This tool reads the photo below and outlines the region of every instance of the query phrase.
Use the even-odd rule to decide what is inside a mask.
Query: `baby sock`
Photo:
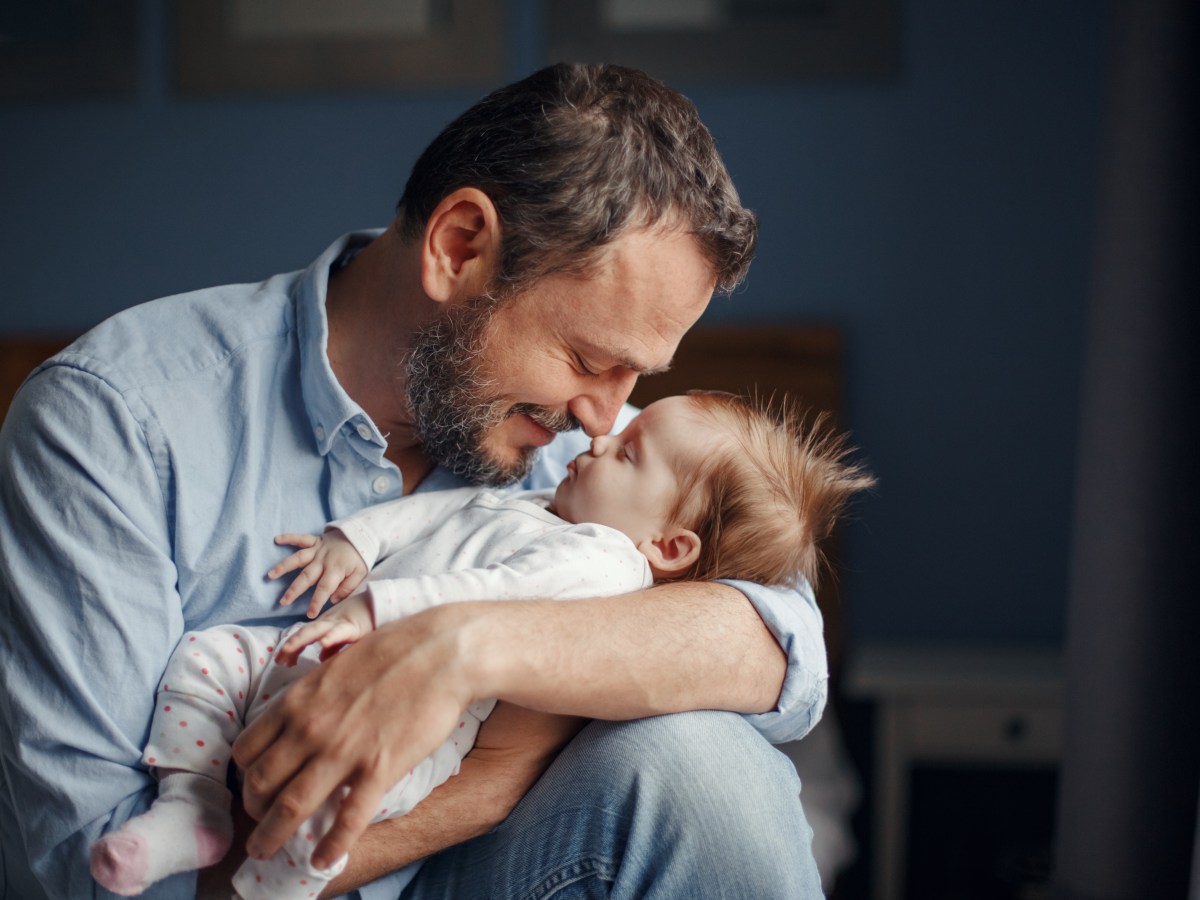
[[[120,829],[100,839],[91,849],[91,874],[102,886],[119,895],[132,896],[142,893],[149,885],[169,875],[209,866],[224,856],[232,842],[232,822],[230,812],[230,795],[225,786],[208,777],[182,772],[165,775],[159,782],[159,795],[147,812],[126,822]]]

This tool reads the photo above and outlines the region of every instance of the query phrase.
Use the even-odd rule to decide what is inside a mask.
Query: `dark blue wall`
[[[902,71],[889,83],[717,87],[682,84],[715,134],[746,202],[762,218],[761,250],[746,288],[732,299],[716,301],[706,318],[713,321],[833,321],[848,336],[847,421],[882,483],[849,530],[845,590],[853,637],[1060,641],[1066,590],[1078,399],[1103,96],[1108,6],[1086,0],[1034,3],[911,0],[902,4]],[[140,93],[128,101],[0,105],[0,266],[3,333],[79,330],[130,304],[168,293],[302,267],[341,231],[386,223],[412,161],[437,130],[479,93],[181,100],[171,89],[170,23],[160,4],[145,0]],[[512,77],[537,67],[540,23],[536,1],[514,3]]]

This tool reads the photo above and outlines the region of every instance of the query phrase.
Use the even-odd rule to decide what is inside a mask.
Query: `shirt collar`
[[[298,284],[297,299],[297,314],[301,369],[301,383],[305,404],[320,453],[324,455],[330,451],[335,437],[347,422],[357,417],[364,421],[370,421],[359,405],[350,398],[335,377],[328,358],[328,323],[326,309],[327,291],[330,272],[346,263],[363,248],[382,233],[383,228],[350,233],[341,237],[322,253],[302,274]]]

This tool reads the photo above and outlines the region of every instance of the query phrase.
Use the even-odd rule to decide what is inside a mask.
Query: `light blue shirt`
[[[283,622],[297,613],[277,606],[281,588],[263,575],[282,555],[271,539],[281,532],[318,532],[330,520],[403,493],[399,469],[384,458],[385,437],[336,381],[326,355],[325,295],[329,268],[379,232],[345,235],[307,269],[251,285],[224,286],[159,300],[124,311],[96,328],[38,370],[19,391],[0,435],[0,768],[0,883],[12,899],[110,897],[88,875],[88,848],[99,836],[149,807],[156,785],[140,761],[159,678],[182,632],[230,622]],[[740,584],[788,655],[788,674],[776,711],[747,717],[772,743],[793,740],[807,732],[820,716],[826,698],[826,665],[820,617],[810,591],[786,592]],[[549,487],[562,478],[566,462],[585,448],[587,438],[579,432],[562,435],[543,453],[522,488]],[[360,891],[364,900],[396,897],[416,870],[412,866]],[[189,872],[158,883],[144,897],[194,897],[195,876]],[[438,468],[420,486],[421,491],[461,486],[461,480]]]

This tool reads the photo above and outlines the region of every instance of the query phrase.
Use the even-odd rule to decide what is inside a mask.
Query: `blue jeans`
[[[799,804],[799,783],[791,763],[738,715],[716,712],[694,712],[623,723],[593,722],[568,746],[502,825],[489,833],[429,858],[402,900],[581,900],[585,898],[658,898],[665,900],[701,900],[705,898],[806,899],[823,897],[811,848],[812,833]]]

